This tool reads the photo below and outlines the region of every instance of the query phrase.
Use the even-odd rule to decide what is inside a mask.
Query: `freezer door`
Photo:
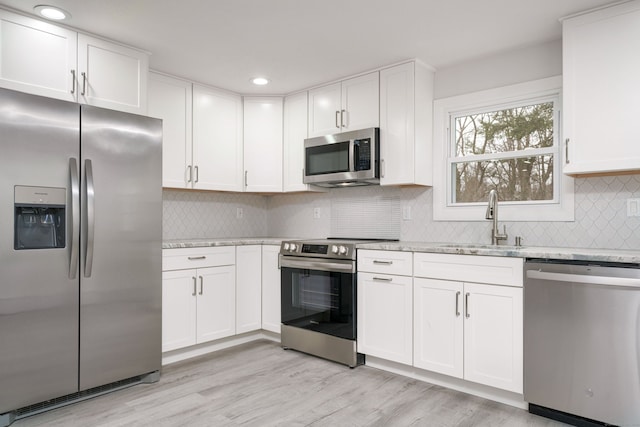
[[[81,194],[83,219],[80,264],[80,390],[159,370],[161,363],[161,230],[162,215],[161,144],[162,125],[160,120],[88,106],[81,106],[82,189]]]
[[[79,158],[79,106],[76,104],[0,89],[0,360],[0,413],[75,392],[78,387],[78,293],[77,262],[71,263],[72,249],[78,247],[77,234],[73,236],[71,188],[71,173]],[[59,225],[54,229],[55,215],[26,208],[15,208],[16,203],[42,203],[31,198],[33,194],[44,199],[54,194],[55,204],[64,203],[66,227]],[[37,245],[25,245],[19,250],[13,247],[23,238],[15,239],[14,231],[17,227],[27,233],[40,233],[42,237]],[[65,233],[64,248],[48,243],[55,232]],[[29,195],[30,189],[38,188]]]

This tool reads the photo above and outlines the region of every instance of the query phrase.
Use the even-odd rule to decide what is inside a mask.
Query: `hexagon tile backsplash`
[[[331,214],[336,200],[342,203],[350,198],[357,200],[364,212],[367,208],[366,199],[376,203],[380,197],[398,202],[400,209],[411,208],[411,220],[400,220],[400,240],[437,242],[446,241],[459,243],[472,242],[490,242],[490,221],[433,221],[432,189],[423,187],[392,188],[372,186],[356,188],[330,190],[326,192],[286,194],[267,196],[239,193],[216,193],[163,190],[163,235],[164,239],[210,237],[328,237],[336,226],[331,220]],[[640,250],[640,217],[627,217],[627,198],[640,198],[640,175],[582,178],[575,179],[575,222],[505,222],[510,237],[508,243],[513,244],[514,236],[522,236],[524,245],[535,246],[579,247]],[[238,208],[242,209],[242,218],[238,218]]]

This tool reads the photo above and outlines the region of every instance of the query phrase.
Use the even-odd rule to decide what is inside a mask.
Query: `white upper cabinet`
[[[304,167],[304,141],[307,137],[307,126],[308,96],[307,91],[289,96],[284,99],[284,125],[283,129],[284,133],[283,150],[283,191],[288,192],[305,191],[309,190],[309,186],[303,183]]]
[[[374,72],[337,83],[310,90],[308,102],[309,107],[308,132],[309,137],[320,136],[346,131],[379,126],[379,72]]]
[[[640,1],[632,1],[569,18],[563,21],[563,99],[564,103],[563,128],[566,147],[564,174],[616,173],[640,170],[640,136],[637,131],[636,122],[640,114],[640,27]]]
[[[343,81],[342,84],[342,108],[340,118],[342,130],[347,131],[379,126],[379,73],[375,72],[369,74]]]
[[[380,117],[381,185],[432,185],[432,126],[433,72],[415,61],[380,70]]]
[[[283,99],[279,97],[244,97],[244,190],[250,192],[282,192],[283,148]]]
[[[147,114],[147,93],[148,55],[143,52],[82,34],[78,34],[78,89],[81,102],[92,105],[122,111],[140,114]]]
[[[309,91],[308,98],[308,131],[309,137],[319,136],[337,133],[341,131],[340,121],[341,99],[341,83],[334,84],[315,89]]]
[[[193,188],[205,190],[236,191],[243,191],[242,100],[240,96],[220,90],[197,85],[193,85]]]
[[[149,76],[148,99],[148,116],[163,119],[163,187],[178,188],[192,188],[193,177],[191,124],[192,116],[192,84],[186,81],[151,72]]]
[[[0,10],[0,86],[6,88],[69,101],[77,101],[74,75],[77,70],[77,33],[73,31],[2,10]]]
[[[137,114],[146,114],[148,61],[148,53],[82,34],[44,22],[6,11],[0,9],[0,86],[29,93],[70,101],[74,101]]]

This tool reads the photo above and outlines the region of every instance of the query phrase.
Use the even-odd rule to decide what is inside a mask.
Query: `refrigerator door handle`
[[[85,262],[84,277],[91,277],[93,260],[94,239],[95,225],[95,209],[93,173],[91,160],[87,159],[85,161],[86,198],[86,215],[87,221],[86,244]]]
[[[80,186],[79,181],[77,159],[75,158],[69,158],[69,167],[71,187],[71,205],[70,214],[72,226],[69,235],[70,256],[69,261],[69,278],[74,279],[76,278],[78,266],[79,248],[79,242],[78,240],[80,224]]]

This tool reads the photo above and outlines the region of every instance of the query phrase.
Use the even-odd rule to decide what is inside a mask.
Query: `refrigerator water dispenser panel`
[[[15,186],[14,203],[14,250],[34,249],[65,248],[65,224],[66,188],[22,186]]]

